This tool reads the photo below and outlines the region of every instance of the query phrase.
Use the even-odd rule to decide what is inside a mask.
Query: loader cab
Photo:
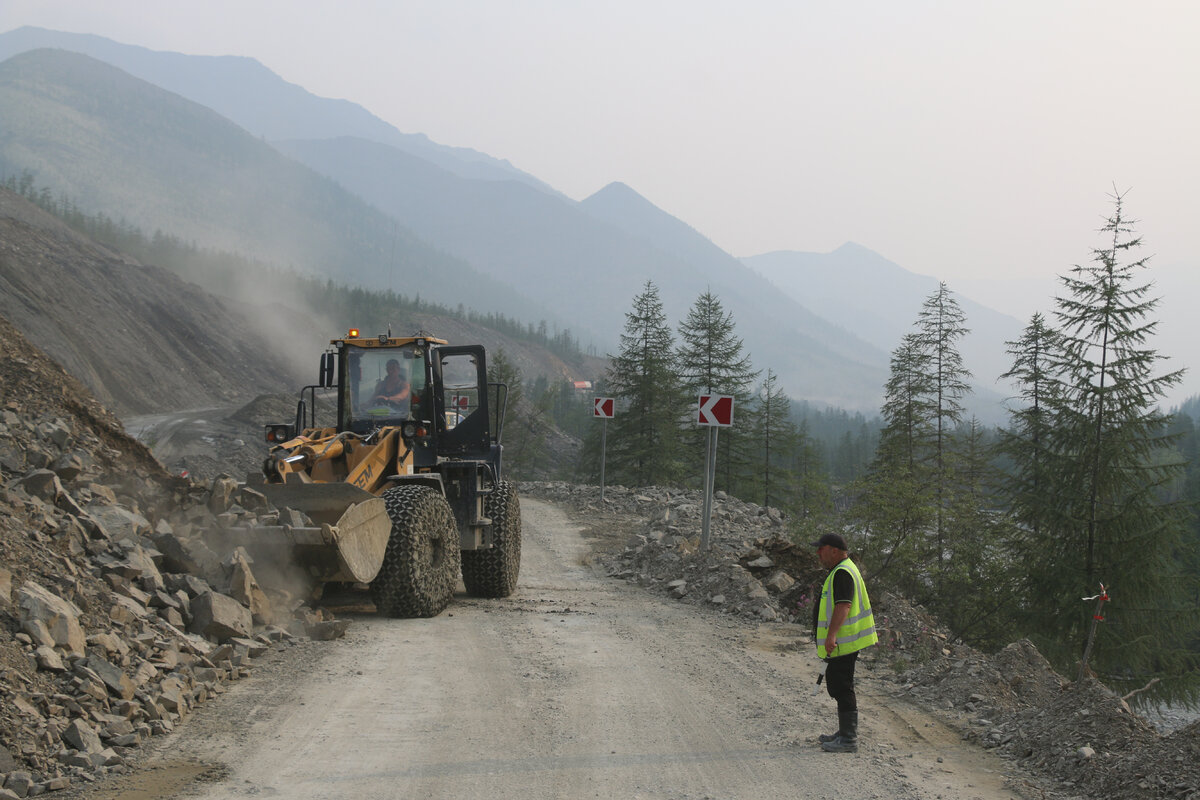
[[[365,434],[376,428],[427,417],[429,373],[425,349],[414,342],[396,346],[381,346],[365,347],[347,343],[342,349],[342,388],[338,428]]]
[[[504,401],[489,397],[497,387],[488,387],[486,350],[480,345],[452,346],[440,339],[418,336],[398,339],[383,335],[374,338],[353,336],[332,341],[337,354],[328,353],[322,367],[323,385],[338,387],[338,430],[367,435],[382,427],[399,426],[405,429],[405,440],[414,450],[416,466],[431,465],[439,458],[474,458],[495,459],[502,419],[493,419],[493,412],[503,414]],[[408,387],[402,398],[394,390],[401,382]]]

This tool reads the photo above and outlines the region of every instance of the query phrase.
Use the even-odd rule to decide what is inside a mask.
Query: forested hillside
[[[40,50],[17,55],[0,65],[0,177],[9,178],[32,174],[39,188],[89,214],[103,214],[151,233],[158,232],[277,266],[360,286],[407,289],[406,293],[432,295],[484,310],[502,309],[532,318],[543,316],[513,288],[426,244],[396,221],[324,177],[300,165],[213,112],[86,56],[64,51]]]

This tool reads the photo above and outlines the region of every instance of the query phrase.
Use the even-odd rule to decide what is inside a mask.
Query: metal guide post
[[[710,535],[710,526],[715,478],[715,465],[717,449],[717,436],[719,428],[715,426],[710,426],[709,430],[705,468],[703,515],[701,541],[701,550],[709,549]]]

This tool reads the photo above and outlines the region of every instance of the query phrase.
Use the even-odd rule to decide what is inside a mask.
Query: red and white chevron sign
[[[733,396],[711,395],[699,395],[697,424],[710,426],[727,427],[732,426],[734,400]]]
[[[609,419],[614,417],[614,398],[598,397],[594,399],[594,417],[600,418]]]

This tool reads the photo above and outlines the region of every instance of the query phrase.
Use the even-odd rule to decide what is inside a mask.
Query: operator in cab
[[[386,362],[386,376],[378,382],[372,397],[372,402],[386,402],[396,404],[404,403],[409,400],[411,390],[410,383],[402,372],[399,361],[393,358]]]

